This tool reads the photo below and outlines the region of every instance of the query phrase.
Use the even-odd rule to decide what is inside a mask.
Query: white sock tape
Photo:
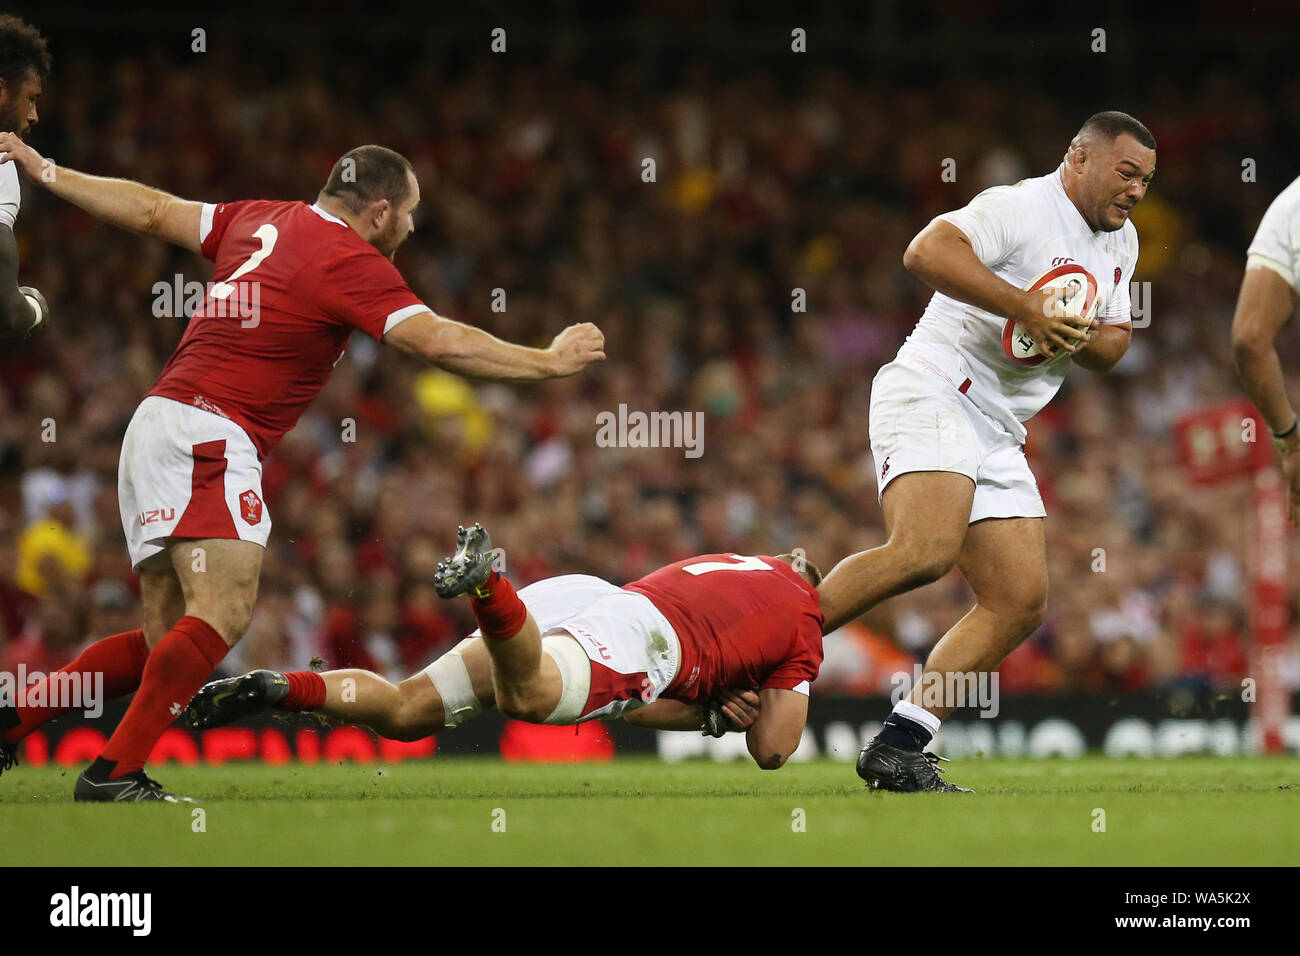
[[[941,725],[940,719],[923,708],[903,698],[895,706],[893,712],[911,720],[923,726],[933,735],[937,733]]]
[[[541,650],[555,661],[562,679],[562,692],[560,701],[544,722],[548,724],[570,725],[576,723],[581,716],[590,694],[591,680],[591,663],[584,650],[569,633],[561,632],[543,636]]]
[[[448,728],[453,728],[481,713],[484,708],[482,702],[476,697],[470,676],[459,649],[455,648],[445,654],[426,669],[442,700],[444,709],[444,725]]]

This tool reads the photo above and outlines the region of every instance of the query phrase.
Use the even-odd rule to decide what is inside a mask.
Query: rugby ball
[[[1059,290],[1059,302],[1065,313],[1083,316],[1092,319],[1099,305],[1097,281],[1087,270],[1075,263],[1066,263],[1052,267],[1023,288],[1028,292],[1049,287]],[[1033,366],[1048,360],[1028,333],[1018,322],[1008,319],[1005,323],[1002,336],[1003,349],[1008,358],[1020,365]]]

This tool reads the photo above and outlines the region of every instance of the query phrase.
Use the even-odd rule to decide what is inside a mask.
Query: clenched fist
[[[579,323],[566,328],[554,338],[548,350],[552,358],[552,369],[553,377],[566,377],[577,373],[593,362],[605,359],[603,333],[593,323]]]

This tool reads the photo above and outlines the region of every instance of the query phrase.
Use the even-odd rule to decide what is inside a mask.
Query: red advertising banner
[[[1189,480],[1196,484],[1211,484],[1252,474],[1257,470],[1277,466],[1269,430],[1253,406],[1247,400],[1235,400],[1202,408],[1181,418],[1175,426],[1175,440],[1179,459],[1187,472]]]

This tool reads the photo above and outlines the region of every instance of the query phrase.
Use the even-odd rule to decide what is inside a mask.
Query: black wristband
[[[1276,440],[1283,440],[1289,437],[1300,428],[1300,416],[1298,416],[1290,427],[1284,431],[1279,433],[1271,433],[1273,438]]]

